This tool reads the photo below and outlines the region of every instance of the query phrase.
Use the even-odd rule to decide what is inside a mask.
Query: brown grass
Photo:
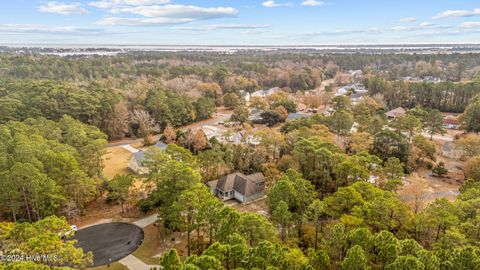
[[[125,174],[129,172],[128,165],[128,160],[132,157],[132,153],[126,150],[121,147],[114,147],[108,149],[106,155],[102,158],[104,158],[104,168],[103,173],[107,179],[111,179],[117,174]]]
[[[159,233],[156,227],[152,224],[144,228],[144,240],[142,244],[133,254],[133,255],[147,264],[151,265],[155,265],[159,263],[159,258],[153,257],[161,252],[161,238]]]

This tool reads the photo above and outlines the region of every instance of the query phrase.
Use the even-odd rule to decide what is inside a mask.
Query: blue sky
[[[299,45],[332,44],[393,44],[416,43],[480,43],[480,1],[438,0],[405,0],[397,1],[375,0],[181,0],[60,0],[56,1],[34,0],[16,0],[14,1],[0,1],[0,44],[142,44],[187,45]]]

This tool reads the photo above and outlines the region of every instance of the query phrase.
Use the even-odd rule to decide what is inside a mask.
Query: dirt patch
[[[128,165],[129,160],[133,154],[126,150],[121,147],[113,147],[108,149],[106,154],[103,158],[104,162],[104,167],[103,172],[104,176],[108,179],[112,179],[116,174],[126,174],[129,172]]]
[[[398,194],[405,202],[414,208],[419,208],[418,211],[424,208],[430,203],[439,198],[445,198],[451,201],[455,200],[459,193],[459,188],[462,184],[464,180],[464,175],[462,169],[465,163],[459,160],[446,157],[441,155],[443,146],[447,142],[440,140],[434,140],[437,151],[437,158],[436,163],[443,162],[448,170],[448,174],[444,177],[434,177],[431,170],[424,168],[419,168],[413,174],[409,175],[405,178],[404,185],[399,191]],[[452,133],[456,133],[456,131],[452,131]]]
[[[121,208],[119,204],[113,203],[107,203],[105,196],[102,196],[93,201],[86,205],[85,215],[79,216],[69,219],[70,224],[74,224],[80,228],[97,224],[112,222],[131,222],[146,215],[139,211],[137,207],[132,207],[129,211],[121,212]]]
[[[231,200],[226,202],[225,203],[231,207],[241,212],[247,212],[259,214],[268,218],[269,216],[269,208],[268,208],[266,196],[262,198],[246,204],[239,203],[239,202],[235,200]]]

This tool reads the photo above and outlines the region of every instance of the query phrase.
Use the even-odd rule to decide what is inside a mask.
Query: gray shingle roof
[[[154,145],[157,147],[161,149],[161,150],[165,150],[166,149],[168,145],[160,141],[159,141]]]
[[[287,119],[288,120],[292,120],[304,118],[309,117],[309,115],[298,113],[289,113]]]
[[[145,159],[146,158],[145,154],[147,150],[145,151],[141,150],[133,154],[133,156],[138,165],[142,165],[142,163]],[[160,148],[158,149],[164,150],[166,149],[168,145],[160,141],[153,146]]]
[[[223,192],[227,192],[233,190],[242,194],[246,196],[252,195],[263,191],[265,186],[257,184],[263,182],[265,178],[261,172],[249,175],[248,175],[248,176],[241,173],[235,173],[224,176],[218,180],[211,181],[206,184],[211,187],[215,187]]]
[[[137,163],[137,164],[141,165],[143,161],[145,158],[145,152],[143,151],[139,151],[133,154],[133,155]]]

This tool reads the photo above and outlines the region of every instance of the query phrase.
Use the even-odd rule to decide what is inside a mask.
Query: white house
[[[249,105],[251,95],[247,91],[243,90],[240,90],[238,93],[241,98],[243,98],[243,99],[247,105],[248,103]]]
[[[267,90],[261,90],[253,92],[250,96],[250,98],[255,97],[265,98],[273,94],[281,91],[281,89],[279,87],[275,87]]]

